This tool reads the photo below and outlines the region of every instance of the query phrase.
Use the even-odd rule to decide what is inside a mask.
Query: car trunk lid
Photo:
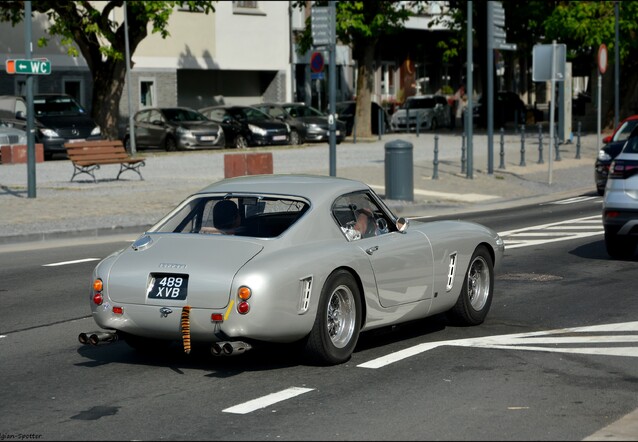
[[[239,269],[263,249],[263,245],[252,241],[221,235],[193,235],[168,234],[149,236],[149,242],[136,250],[131,247],[122,252],[113,264],[106,285],[109,297],[114,303],[143,304],[163,306],[170,305],[189,305],[196,308],[220,309],[228,305],[233,278]]]

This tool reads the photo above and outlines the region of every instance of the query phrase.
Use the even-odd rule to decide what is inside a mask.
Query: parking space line
[[[293,387],[252,400],[222,410],[222,412],[240,414],[246,414],[269,406],[274,404],[314,390],[313,388]]]

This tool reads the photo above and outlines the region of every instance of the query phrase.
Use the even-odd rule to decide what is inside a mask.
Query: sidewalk
[[[569,196],[595,192],[593,168],[598,149],[596,134],[582,134],[580,138],[580,159],[576,159],[577,141],[559,146],[560,161],[552,154],[551,184],[547,133],[543,135],[543,163],[539,164],[538,134],[526,133],[523,157],[521,135],[510,131],[503,138],[503,156],[501,160],[500,133],[495,131],[492,157],[493,173],[488,173],[487,134],[475,133],[472,139],[472,178],[463,169],[461,159],[468,159],[467,145],[463,156],[463,138],[459,132],[448,131],[439,134],[425,133],[417,134],[395,133],[353,143],[350,138],[336,147],[336,176],[363,180],[385,198],[386,143],[397,140],[407,141],[412,144],[414,196],[412,201],[385,199],[386,203],[400,216],[415,216],[452,215],[461,211],[489,210],[499,206],[529,203],[562,195]],[[141,233],[192,193],[224,177],[223,155],[238,153],[234,150],[209,150],[171,153],[151,150],[137,153],[147,158],[145,167],[141,168],[143,181],[134,173],[126,172],[116,181],[119,165],[103,166],[95,172],[99,182],[95,183],[87,176],[81,175],[70,182],[74,167],[65,159],[36,163],[36,198],[28,198],[28,172],[26,164],[0,164],[0,245],[20,242],[129,233]],[[296,147],[252,148],[244,152],[272,151],[274,173],[330,174],[330,149],[327,143]],[[438,163],[435,176],[435,140],[438,147]]]

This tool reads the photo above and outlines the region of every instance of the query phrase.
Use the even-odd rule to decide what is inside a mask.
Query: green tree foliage
[[[383,37],[400,31],[408,18],[420,12],[427,2],[413,1],[409,2],[389,1],[349,1],[341,0],[336,3],[336,37],[339,42],[351,46],[353,59],[357,62],[356,107],[355,124],[357,137],[371,137],[371,98],[374,82],[374,72],[373,67],[376,45]],[[302,54],[309,50],[312,46],[311,23],[311,17],[307,18],[305,31],[298,40],[299,50]],[[293,6],[298,8],[308,6],[306,1],[296,1]],[[327,2],[316,2],[316,6],[327,6]]]
[[[113,10],[120,10],[119,17],[124,17],[123,6],[127,5],[127,17],[129,32],[129,50],[132,57],[141,41],[150,33],[158,33],[164,38],[169,37],[168,26],[169,20],[175,8],[180,7],[201,11],[207,14],[214,11],[213,1],[126,1],[120,0],[96,2],[84,1],[41,1],[33,0],[32,11],[46,14],[52,24],[48,31],[49,35],[58,35],[71,56],[78,56],[78,49],[87,63],[93,79],[92,116],[101,127],[105,136],[110,139],[115,139],[118,135],[119,104],[122,96],[126,73],[124,20],[118,22],[113,20]],[[0,21],[10,22],[14,25],[24,20],[24,1],[13,1],[0,3]],[[42,46],[47,44],[47,39],[43,39],[37,43]]]

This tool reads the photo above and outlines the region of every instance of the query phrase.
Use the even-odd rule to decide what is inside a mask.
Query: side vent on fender
[[[312,285],[312,278],[311,276],[301,280],[301,290],[299,303],[298,308],[298,314],[305,314],[308,310],[310,301]]]
[[[446,291],[450,291],[453,287],[455,271],[456,267],[457,259],[457,253],[455,252],[450,255],[450,257],[447,282],[446,287]]]

